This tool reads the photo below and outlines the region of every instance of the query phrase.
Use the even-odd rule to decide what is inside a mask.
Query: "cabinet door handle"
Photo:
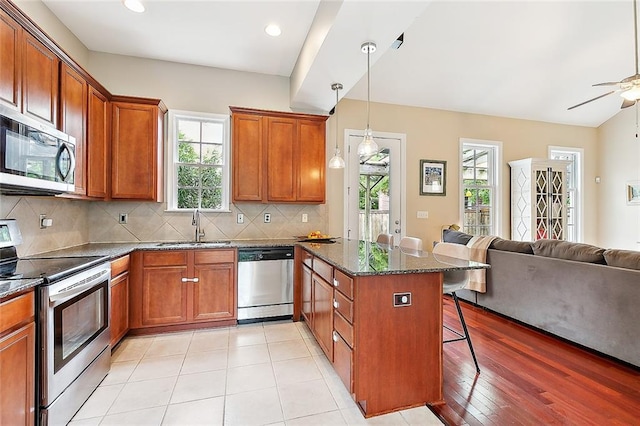
[[[197,278],[182,278],[181,280],[183,283],[192,282],[196,283],[199,282],[199,278],[195,277]]]
[[[333,302],[333,307],[337,309],[339,308],[339,303],[338,301],[334,299]]]
[[[338,342],[338,335],[336,331],[333,331],[332,336],[332,338],[334,342]]]
[[[334,278],[333,281],[334,287],[338,287],[339,286],[339,282],[338,280]]]

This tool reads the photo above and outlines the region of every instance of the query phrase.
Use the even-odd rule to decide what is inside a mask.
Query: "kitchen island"
[[[442,256],[423,251],[407,250],[376,243],[354,240],[343,240],[333,244],[301,243],[296,246],[295,263],[294,320],[304,319],[324,352],[364,415],[368,417],[421,405],[443,404],[442,381],[442,275],[445,271],[489,268],[485,264]]]

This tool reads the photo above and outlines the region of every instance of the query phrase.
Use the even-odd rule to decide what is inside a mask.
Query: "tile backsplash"
[[[48,197],[20,197],[0,195],[0,217],[17,219],[23,238],[23,244],[17,248],[19,256],[32,255],[91,242],[141,242],[194,240],[196,230],[191,224],[192,212],[167,212],[165,203],[139,202],[111,202],[76,200]],[[243,204],[231,205],[231,213],[202,213],[201,226],[205,233],[204,240],[237,239],[289,238],[297,235],[306,235],[309,231],[326,229],[326,205],[268,204]],[[45,214],[54,221],[52,227],[39,229],[39,214]],[[127,224],[119,224],[120,213],[128,214]],[[244,214],[244,224],[236,223],[238,213]],[[264,223],[264,213],[270,213],[271,223]],[[302,213],[307,214],[308,222],[302,223]]]

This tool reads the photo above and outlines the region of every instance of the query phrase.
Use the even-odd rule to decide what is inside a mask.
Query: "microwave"
[[[75,153],[75,139],[68,135],[50,126],[44,124],[4,105],[0,105],[0,193],[18,195],[52,195],[74,191]]]

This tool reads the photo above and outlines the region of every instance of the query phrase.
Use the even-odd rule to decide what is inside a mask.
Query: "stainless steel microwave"
[[[0,193],[26,195],[51,195],[74,191],[75,153],[75,139],[52,127],[44,124],[4,105],[0,105]]]

